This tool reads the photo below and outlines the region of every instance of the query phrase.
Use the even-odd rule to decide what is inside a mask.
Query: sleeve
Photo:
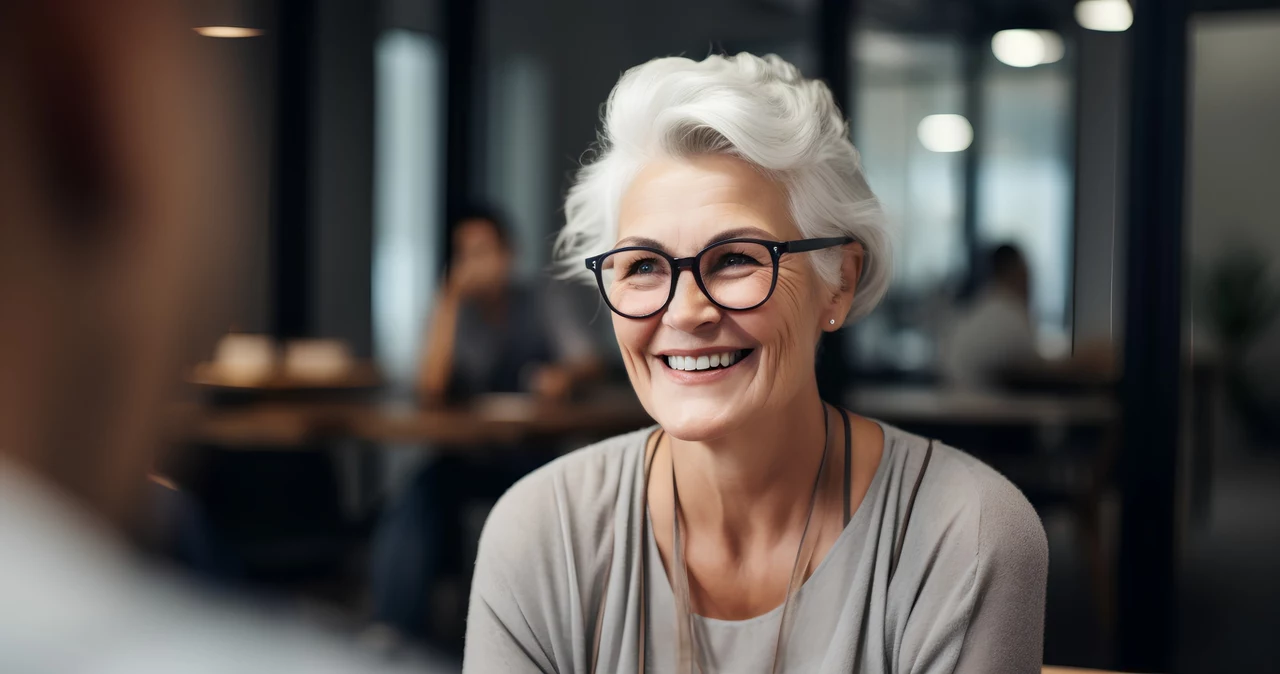
[[[491,564],[478,563],[472,589],[468,613],[463,670],[465,674],[482,674],[492,672],[509,672],[515,674],[551,674],[556,670],[538,633],[523,612],[518,599],[496,574]]]
[[[522,502],[519,484],[495,505],[484,527],[479,544],[469,603],[463,665],[464,674],[487,674],[493,672],[520,674],[549,674],[557,672],[547,607],[537,607],[538,560],[524,558],[524,551],[536,551],[540,546],[528,544],[528,537],[537,535],[538,528],[527,521],[530,509]]]
[[[1041,671],[1048,558],[1047,542],[1038,515],[1017,488],[986,466],[980,466],[983,477],[968,487],[978,492],[978,502],[971,512],[956,513],[928,559],[929,571],[920,585],[907,622],[896,671],[915,674],[1037,674]]]
[[[959,674],[1034,674],[1042,671],[1043,645],[1048,559],[1047,541],[1038,516],[1022,495],[1009,484],[1014,498],[994,504],[990,513],[985,507],[978,540],[979,551],[973,589],[973,603],[954,673]]]

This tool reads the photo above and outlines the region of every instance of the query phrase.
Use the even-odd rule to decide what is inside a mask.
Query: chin
[[[698,396],[664,395],[658,394],[653,400],[651,414],[667,433],[682,441],[695,442],[712,440],[729,434],[741,426],[750,416],[749,410],[742,409],[741,402],[718,396]]]

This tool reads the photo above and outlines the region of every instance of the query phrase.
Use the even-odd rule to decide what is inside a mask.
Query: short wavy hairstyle
[[[602,115],[603,128],[575,178],[564,205],[566,222],[555,243],[555,259],[564,277],[595,281],[580,259],[607,250],[617,238],[619,208],[623,194],[643,166],[654,158],[723,154],[741,158],[781,183],[787,192],[792,217],[805,238],[852,236],[863,245],[866,258],[846,324],[868,314],[885,294],[891,274],[890,242],[881,205],[868,185],[858,153],[849,138],[848,126],[825,83],[802,77],[796,67],[777,56],[741,53],[731,56],[712,55],[700,61],[677,57],[655,59],[626,71],[611,92]],[[821,279],[833,289],[841,285],[838,248],[807,254]]]

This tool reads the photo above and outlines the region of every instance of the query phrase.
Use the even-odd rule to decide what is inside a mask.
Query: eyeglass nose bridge
[[[673,269],[671,286],[666,304],[662,309],[667,309],[675,297],[682,272],[687,270],[691,273],[696,287],[710,300],[710,296],[704,285],[698,269],[699,257],[674,258],[669,259]]]
[[[698,263],[698,258],[696,257],[676,258],[671,258],[672,266],[675,272],[674,276],[678,276],[682,271],[687,270],[693,272],[696,270]],[[697,275],[695,272],[695,278]]]
[[[677,294],[679,282],[682,272],[687,270],[692,274],[695,287],[702,297],[710,301],[711,305],[720,308],[719,304],[711,296],[709,291],[704,283],[699,269],[700,255],[683,258],[669,258],[673,271],[671,278],[671,284],[667,299],[661,308],[653,313],[658,313],[669,309]]]

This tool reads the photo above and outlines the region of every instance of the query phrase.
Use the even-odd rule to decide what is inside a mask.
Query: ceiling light
[[[1044,56],[1045,47],[1043,39],[1035,31],[1029,30],[1016,29],[999,31],[993,36],[991,44],[993,53],[998,60],[1010,66],[1023,68],[1035,66],[1041,63]]]
[[[919,123],[917,131],[920,142],[928,150],[941,153],[959,152],[967,149],[972,143],[974,134],[971,124],[964,116],[956,114],[936,114],[927,116]]]
[[[1026,68],[1058,61],[1063,57],[1064,49],[1061,37],[1053,31],[1041,30],[1014,29],[999,31],[992,37],[992,50],[995,57],[1001,62],[1014,67]]]
[[[214,38],[243,38],[256,37],[263,34],[262,29],[238,26],[200,26],[193,29],[197,33],[204,36]]]
[[[1133,22],[1133,12],[1128,0],[1083,0],[1075,5],[1075,17],[1078,23],[1083,27],[1090,30],[1108,32],[1122,32],[1130,28]]]

